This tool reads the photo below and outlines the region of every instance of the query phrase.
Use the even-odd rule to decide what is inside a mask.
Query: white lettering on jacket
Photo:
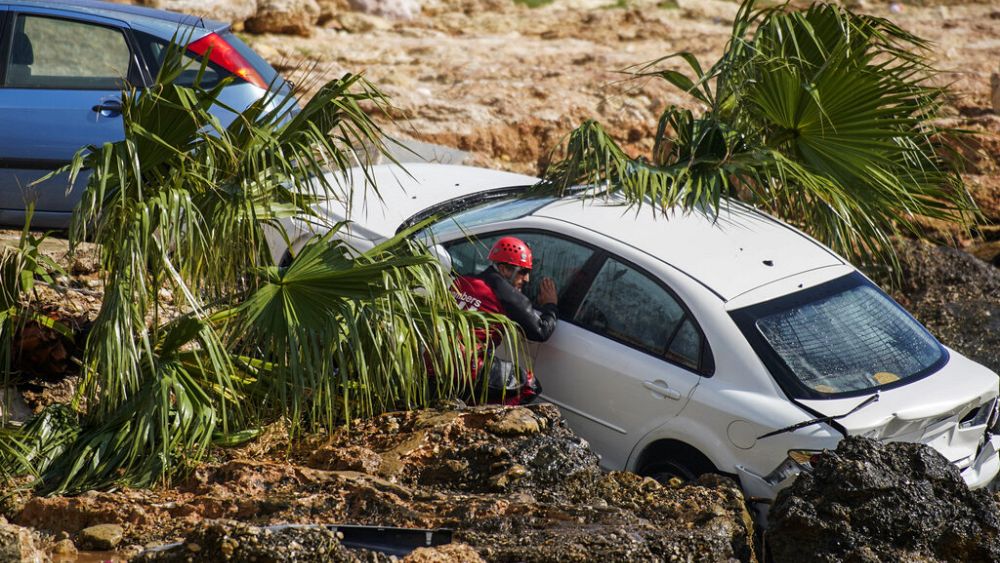
[[[460,293],[455,292],[455,295],[460,309],[466,309],[472,311],[478,311],[482,303],[480,299],[474,297],[464,292]]]

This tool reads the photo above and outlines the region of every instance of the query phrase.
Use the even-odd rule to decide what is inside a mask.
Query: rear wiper
[[[830,422],[842,419],[874,403],[879,401],[880,393],[878,390],[875,394],[869,397],[854,407],[846,413],[840,415],[819,417],[791,425],[765,434],[758,437],[758,440],[788,432],[791,432],[806,427],[817,424]]]

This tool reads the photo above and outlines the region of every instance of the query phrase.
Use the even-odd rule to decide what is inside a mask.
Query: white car
[[[571,427],[591,444],[606,469],[625,469],[660,478],[692,478],[707,471],[734,475],[749,497],[767,500],[792,481],[818,451],[834,448],[845,435],[863,435],[886,441],[920,442],[932,446],[958,467],[970,487],[986,486],[1000,471],[997,430],[998,375],[941,344],[895,302],[836,253],[791,227],[739,203],[724,204],[717,218],[703,212],[661,214],[649,205],[636,209],[615,198],[528,197],[525,190],[537,178],[467,167],[424,164],[407,166],[410,176],[394,166],[378,166],[374,173],[383,198],[354,203],[351,213],[340,203],[322,210],[333,221],[354,220],[346,238],[357,247],[365,248],[428,216],[440,217],[424,234],[459,275],[478,272],[487,266],[486,254],[495,238],[513,234],[528,243],[534,253],[533,294],[541,277],[553,277],[559,290],[560,323],[550,341],[531,344],[534,368],[543,388],[542,398],[557,405]],[[305,223],[293,225],[292,249],[299,249],[314,233]]]

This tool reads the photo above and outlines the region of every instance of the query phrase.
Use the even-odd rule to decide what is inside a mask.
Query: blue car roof
[[[122,20],[145,27],[166,28],[175,29],[180,25],[202,28],[208,31],[219,31],[229,27],[228,23],[180,13],[146,7],[106,2],[95,0],[18,0],[4,1],[0,0],[0,6],[29,6],[64,10],[85,13]]]

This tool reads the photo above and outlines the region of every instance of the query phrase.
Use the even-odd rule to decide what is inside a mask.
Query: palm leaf
[[[787,6],[758,10],[750,0],[741,6],[725,53],[705,73],[688,52],[669,56],[634,70],[637,76],[658,76],[710,106],[700,117],[672,105],[665,110],[659,121],[650,158],[628,156],[597,123],[587,121],[569,135],[559,158],[546,170],[540,190],[561,191],[576,183],[606,183],[607,191],[621,191],[634,204],[717,208],[722,197],[740,197],[797,225],[846,256],[863,262],[896,261],[890,238],[901,233],[920,235],[919,218],[939,219],[968,227],[979,215],[940,139],[960,132],[939,129],[934,123],[944,90],[934,85],[935,73],[926,59],[927,42],[883,19],[859,15],[837,5],[818,3],[801,12]],[[692,79],[658,67],[664,60],[682,56],[695,74]]]

